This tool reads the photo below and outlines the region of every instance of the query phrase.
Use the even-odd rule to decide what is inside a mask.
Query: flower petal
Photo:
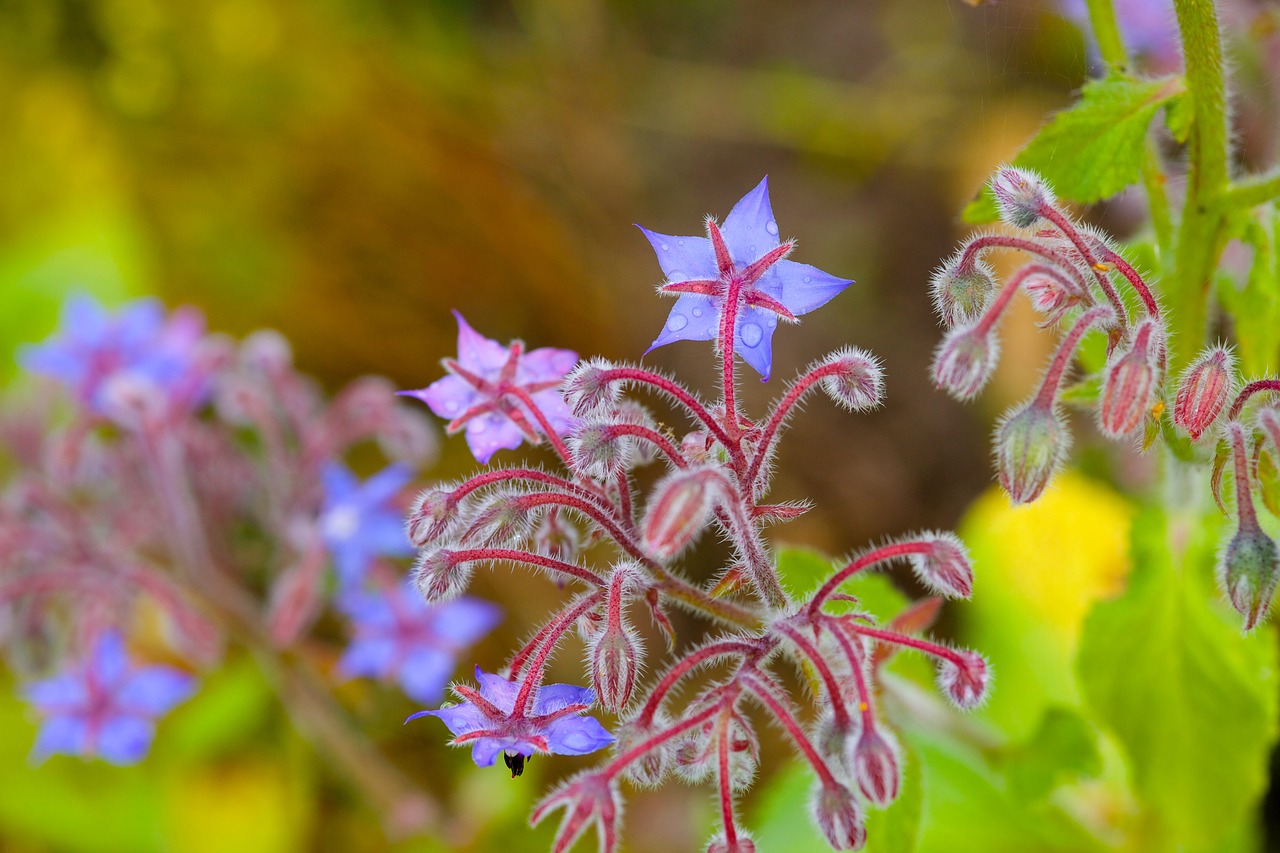
[[[523,433],[511,420],[500,414],[492,413],[469,420],[466,425],[466,441],[474,456],[480,464],[486,464],[494,453],[502,449],[513,449],[519,446],[524,439]]]
[[[715,280],[718,276],[714,253],[710,240],[704,237],[684,236],[673,236],[657,233],[637,225],[654,248],[661,268],[670,282],[706,279]]]
[[[757,284],[757,288],[777,300],[795,315],[802,315],[822,306],[854,282],[835,277],[810,265],[784,260],[779,261],[765,273]]]
[[[88,700],[88,694],[83,680],[75,675],[67,674],[25,685],[22,690],[25,699],[45,714],[56,713],[65,713],[84,706]]]
[[[589,706],[595,702],[595,694],[593,690],[568,684],[551,684],[542,686],[535,697],[533,713],[538,716],[552,713],[570,705],[580,704]]]
[[[108,762],[118,765],[136,764],[147,754],[154,736],[154,725],[148,720],[130,716],[118,716],[106,720],[99,729],[93,748],[95,752]]]
[[[572,755],[580,755],[587,754],[608,746],[614,742],[614,738],[595,718],[587,716],[576,716],[558,719],[545,728],[545,736],[552,753]]]
[[[403,396],[410,396],[425,402],[434,414],[447,420],[451,420],[479,402],[482,396],[468,383],[456,375],[449,374],[422,389],[398,392]]]
[[[494,738],[479,738],[473,742],[472,751],[472,759],[477,766],[484,767],[492,766],[498,754],[503,751],[503,744],[501,740]]]
[[[407,656],[399,671],[399,682],[406,695],[419,702],[428,703],[438,702],[456,666],[456,661],[453,655],[442,649],[429,647],[420,647]]]
[[[715,339],[718,333],[719,315],[719,307],[713,298],[697,294],[681,294],[673,307],[660,334],[645,352],[678,340],[702,341]]]
[[[489,724],[486,718],[472,703],[463,703],[444,706],[439,709],[418,712],[408,718],[405,722],[423,716],[434,716],[443,721],[453,735],[458,736],[483,729]]]
[[[778,226],[774,218],[768,192],[768,180],[767,175],[756,187],[739,200],[724,221],[721,230],[735,264],[739,267],[746,267],[773,249],[780,245]]]
[[[350,497],[358,492],[359,486],[359,481],[355,475],[343,465],[332,462],[324,464],[321,474],[326,506],[330,508],[340,503],[345,503]]]
[[[537,392],[531,395],[532,400],[536,403],[558,435],[565,436],[572,432],[578,422],[565,402],[559,388]]]
[[[771,373],[772,357],[771,347],[772,337],[778,323],[778,315],[770,311],[745,305],[738,319],[735,337],[735,349],[741,358],[760,373],[766,382]]]
[[[515,702],[519,691],[519,685],[497,675],[484,672],[477,666],[475,672],[479,687],[479,691],[482,697],[509,714],[513,711]]]
[[[84,755],[88,746],[87,740],[88,727],[84,719],[78,716],[60,715],[46,720],[38,732],[31,756],[34,761],[42,761],[53,754]]]
[[[360,499],[366,506],[381,507],[392,501],[413,478],[413,471],[410,466],[400,463],[393,463],[363,482],[360,488]]]
[[[347,678],[361,676],[384,678],[391,674],[396,657],[397,645],[391,638],[383,636],[374,636],[366,638],[356,638],[347,648],[338,663],[338,673]],[[440,698],[436,696],[424,702]]]
[[[486,338],[474,330],[458,311],[452,311],[459,325],[457,350],[459,364],[487,378],[491,378],[506,363],[509,353],[508,349],[494,340]]]
[[[138,669],[129,675],[116,694],[116,704],[125,713],[143,716],[156,716],[167,712],[176,705],[188,699],[195,692],[195,679],[190,675],[175,668],[158,666]]]
[[[524,354],[518,365],[516,380],[520,384],[527,384],[535,382],[560,381],[577,363],[580,355],[572,350],[547,347],[536,349]]]
[[[454,647],[463,647],[471,645],[485,635],[502,620],[501,610],[495,605],[475,598],[465,597],[438,605],[430,616],[430,629],[433,635],[443,642]]]
[[[128,658],[123,639],[117,631],[111,630],[104,632],[98,637],[91,655],[89,665],[93,678],[103,685],[114,688],[124,676],[129,666]]]

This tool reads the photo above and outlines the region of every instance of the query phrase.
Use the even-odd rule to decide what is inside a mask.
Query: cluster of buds
[[[1062,325],[1067,328],[1035,393],[1003,416],[995,432],[995,455],[999,480],[1015,504],[1036,500],[1066,458],[1071,439],[1061,411],[1060,399],[1072,360],[1088,332],[1096,329],[1107,335],[1107,362],[1103,373],[1096,421],[1102,434],[1115,439],[1141,436],[1145,448],[1158,434],[1167,366],[1166,328],[1158,304],[1144,279],[1110,244],[1106,236],[1071,219],[1039,176],[1007,165],[996,171],[990,185],[1003,221],[1013,231],[976,235],[935,272],[931,287],[936,310],[948,331],[936,351],[931,374],[936,385],[961,400],[973,399],[989,382],[999,357],[998,323],[1019,289],[1027,294],[1046,327]],[[999,285],[984,257],[988,251],[1004,249],[1024,252],[1033,258]],[[1126,287],[1136,293],[1137,316],[1132,316],[1121,293]]]
[[[708,218],[706,236],[669,236],[645,230],[667,278],[658,291],[678,298],[654,347],[680,340],[714,341],[720,369],[720,399],[709,405],[683,383],[656,371],[597,358],[571,364],[564,351],[508,346],[481,337],[459,317],[459,357],[443,361],[449,375],[413,393],[465,435],[479,462],[526,439],[558,455],[563,473],[529,465],[485,470],[466,480],[427,488],[409,517],[408,530],[421,551],[414,578],[423,596],[434,603],[462,593],[476,568],[510,564],[546,574],[566,590],[566,598],[496,676],[478,671],[479,686],[454,685],[457,702],[433,711],[478,765],[493,765],[498,755],[515,776],[535,754],[582,754],[612,745],[612,754],[598,766],[573,775],[536,807],[533,821],[564,809],[553,849],[564,852],[594,824],[602,851],[618,848],[624,782],[649,787],[673,778],[712,785],[719,795],[721,825],[708,850],[742,853],[756,848],[736,815],[737,800],[754,778],[761,749],[755,723],[760,714],[775,722],[814,771],[813,821],[836,849],[858,849],[866,841],[865,809],[887,807],[899,794],[903,761],[895,737],[879,712],[880,668],[893,652],[907,648],[936,658],[940,692],[961,710],[982,702],[990,680],[984,658],[919,637],[937,613],[941,598],[929,598],[888,621],[856,608],[842,588],[851,577],[896,561],[909,563],[922,583],[941,597],[968,598],[973,574],[964,546],[951,534],[926,533],[874,548],[838,566],[815,593],[797,600],[784,589],[764,528],[799,516],[807,506],[767,502],[775,446],[791,416],[812,391],[821,390],[841,406],[859,412],[879,405],[883,396],[882,368],[872,355],[852,347],[822,357],[788,384],[765,417],[750,420],[737,404],[738,357],[766,378],[772,369],[771,337],[778,325],[823,305],[852,282],[786,259],[794,244],[781,240],[763,181],[720,223]],[[544,683],[549,659],[575,628],[586,634],[586,688]],[[700,582],[680,570],[680,561],[709,529],[733,545],[730,561],[717,576]],[[679,651],[668,613],[673,606],[698,614],[714,626],[707,636]],[[682,434],[658,425],[659,420],[626,390],[647,392],[673,406],[691,426]],[[633,618],[645,613],[668,641],[668,657],[644,653]],[[789,663],[814,674],[818,689],[807,697],[788,690],[775,670]],[[666,468],[645,495],[633,473],[646,464]],[[612,734],[587,713],[595,702],[617,719]],[[675,696],[693,680],[700,685],[685,702]],[[597,544],[615,551],[602,564]]]

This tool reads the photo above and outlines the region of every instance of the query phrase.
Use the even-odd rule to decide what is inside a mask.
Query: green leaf
[[[1102,772],[1102,758],[1098,750],[1096,732],[1080,714],[1068,708],[1054,707],[1047,710],[1037,730],[1026,743],[1010,750],[1006,755],[1005,772],[1009,779],[1011,791],[1028,803],[1044,799],[1060,784],[1080,778],[1094,778]]]
[[[1153,81],[1137,80],[1114,74],[1105,78],[1087,83],[1077,104],[1054,115],[1014,160],[1014,165],[1034,170],[1044,177],[1059,197],[1081,203],[1092,203],[1115,195],[1140,180],[1148,128],[1157,110],[1185,92],[1185,82],[1178,76]],[[990,190],[986,191],[962,213],[965,221],[972,223],[991,222],[999,217]]]
[[[1211,515],[1166,517],[1162,509],[1149,506],[1134,524],[1132,542],[1134,567],[1128,589],[1120,597],[1095,607],[1086,622],[1077,664],[1086,698],[1100,721],[1109,726],[1128,755],[1134,785],[1156,838],[1152,849],[1204,849],[1221,843],[1251,812],[1266,787],[1268,756],[1276,735],[1277,660],[1274,633],[1270,626],[1243,637],[1236,619],[1227,615],[1211,580],[1218,521]]]
[[[1169,100],[1165,110],[1165,124],[1173,138],[1180,144],[1185,143],[1189,137],[1194,118],[1194,105],[1192,93],[1188,90],[1181,93]]]

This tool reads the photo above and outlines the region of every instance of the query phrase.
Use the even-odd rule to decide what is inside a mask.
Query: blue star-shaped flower
[[[679,295],[663,329],[648,351],[678,340],[714,340],[718,336],[725,300],[732,293],[738,297],[733,349],[767,381],[772,367],[771,339],[780,318],[794,323],[797,317],[822,306],[852,283],[809,266],[784,259],[794,246],[794,241],[781,242],[770,204],[766,178],[736,204],[721,227],[712,219],[707,220],[709,237],[681,237],[659,234],[639,226],[656,252],[667,283],[659,287],[659,293]]]
[[[346,468],[336,463],[328,463],[323,470],[324,504],[319,520],[321,534],[333,558],[340,579],[344,585],[356,585],[362,580],[371,561],[379,556],[407,556],[414,550],[406,534],[403,514],[394,501],[413,476],[409,466],[393,464],[362,483]]]
[[[462,598],[435,606],[427,605],[413,587],[405,585],[373,593],[352,590],[341,598],[340,607],[352,621],[353,640],[337,665],[344,676],[368,676],[384,680],[397,679],[407,696],[423,703],[438,702],[454,670],[458,653],[484,636],[501,620],[498,606],[473,598]]]
[[[41,760],[53,754],[98,756],[113,764],[125,765],[139,762],[148,751],[154,735],[154,720],[194,693],[194,677],[171,667],[137,667],[129,662],[122,639],[117,632],[106,632],[98,638],[87,660],[59,676],[27,685],[23,693],[45,718],[36,740],[32,757]]]

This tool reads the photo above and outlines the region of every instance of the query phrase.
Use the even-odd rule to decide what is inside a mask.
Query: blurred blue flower
[[[614,738],[594,717],[580,716],[596,701],[593,690],[566,684],[542,685],[533,698],[531,713],[515,715],[515,705],[520,685],[496,675],[483,672],[478,666],[475,670],[479,691],[459,684],[452,689],[466,701],[412,714],[405,722],[424,716],[439,717],[455,736],[452,745],[472,745],[472,760],[479,766],[491,766],[500,751],[514,776],[522,772],[524,760],[536,753],[579,755],[590,753],[613,744]]]
[[[1117,22],[1129,53],[1146,59],[1152,70],[1163,72],[1176,71],[1181,65],[1179,37],[1173,0],[1115,0],[1114,5]],[[1097,58],[1086,0],[1058,0],[1062,16],[1075,24],[1088,35],[1091,50]]]
[[[154,720],[191,696],[195,687],[195,678],[179,670],[165,666],[141,667],[129,663],[122,638],[111,630],[98,638],[87,660],[61,675],[26,685],[24,695],[45,718],[34,747],[33,758],[42,760],[52,754],[98,756],[113,764],[123,765],[137,763],[146,755],[154,736]]]
[[[63,308],[58,332],[42,344],[27,346],[20,351],[19,360],[24,369],[58,379],[70,388],[78,400],[100,414],[104,412],[104,393],[113,379],[125,379],[144,384],[161,392],[171,405],[194,406],[207,394],[207,382],[197,364],[197,351],[205,333],[203,318],[193,309],[181,309],[166,316],[163,306],[155,299],[136,300],[111,313],[91,297],[81,294],[70,297]]]
[[[356,585],[363,579],[372,560],[379,556],[406,556],[414,551],[405,531],[404,515],[395,500],[413,476],[409,466],[393,464],[363,482],[339,463],[327,463],[322,472],[324,503],[319,520],[321,534],[332,557],[340,580],[344,586]]]
[[[543,414],[557,435],[567,435],[575,422],[560,394],[561,382],[578,361],[577,353],[566,349],[541,348],[526,352],[519,341],[507,347],[482,336],[469,326],[461,314],[454,311],[459,328],[457,360],[445,359],[443,363],[450,374],[422,389],[399,393],[422,400],[439,417],[449,420],[448,430],[451,434],[465,427],[468,446],[477,460],[484,465],[499,449],[515,449],[525,439],[537,444],[541,425],[531,421],[527,402],[532,402]]]
[[[766,178],[736,204],[720,228],[708,219],[710,238],[669,236],[639,226],[654,248],[667,281],[658,292],[678,296],[661,333],[646,352],[678,340],[710,341],[718,337],[721,313],[733,279],[740,283],[734,350],[767,380],[772,370],[771,339],[780,318],[794,322],[796,317],[819,308],[851,284],[853,280],[839,279],[811,266],[783,259],[793,245],[780,243],[778,227],[771,209]]]
[[[405,585],[379,592],[349,591],[341,597],[339,605],[352,622],[353,639],[338,664],[339,672],[346,677],[366,676],[384,680],[396,679],[408,696],[422,703],[438,702],[454,670],[459,653],[488,633],[501,619],[500,608],[490,603],[472,598],[462,598],[434,606],[427,605],[413,586]]]

